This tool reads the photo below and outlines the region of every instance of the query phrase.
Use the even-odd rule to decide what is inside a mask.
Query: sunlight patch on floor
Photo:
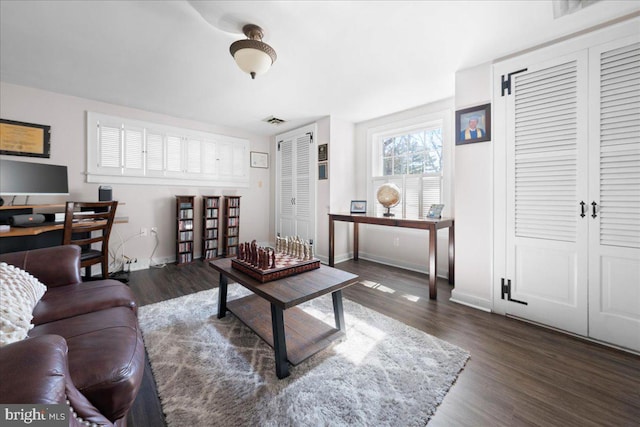
[[[386,293],[390,293],[392,294],[396,292],[395,290],[376,282],[365,280],[360,281],[360,283],[369,288],[379,290]]]
[[[393,294],[397,292],[393,289],[379,283],[367,280],[361,280],[360,283],[365,286],[383,292]],[[402,294],[401,296],[406,299],[412,302],[418,302],[420,299],[420,297],[414,295],[408,294]]]
[[[367,322],[345,314],[345,322],[347,326],[347,340],[335,346],[335,351],[343,356],[355,365],[361,364],[378,343],[382,341],[386,335],[386,333],[372,326]]]
[[[401,296],[408,300],[412,302],[418,302],[420,299],[420,297],[414,295],[408,294],[404,294]]]

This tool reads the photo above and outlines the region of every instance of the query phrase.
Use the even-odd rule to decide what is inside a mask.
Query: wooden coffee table
[[[356,283],[358,279],[356,275],[329,267],[323,265],[318,269],[266,283],[262,283],[231,267],[231,259],[221,259],[210,262],[210,266],[220,272],[218,311],[218,318],[223,318],[229,310],[275,350],[276,376],[281,379],[289,375],[289,363],[296,365],[326,347],[338,338],[344,335],[344,319],[341,290]],[[304,312],[297,305],[328,293],[332,294],[336,328]],[[245,297],[227,302],[227,286],[230,279],[238,283],[254,293]]]

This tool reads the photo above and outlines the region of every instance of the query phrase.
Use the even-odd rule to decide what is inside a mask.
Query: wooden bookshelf
[[[221,207],[220,202],[221,196],[203,196],[202,219],[202,259],[206,261],[220,257],[220,239],[219,230],[221,225],[220,220]]]
[[[240,215],[240,196],[225,196],[224,201],[224,238],[223,242],[224,246],[224,256],[229,257],[233,257],[237,255],[237,253],[239,242],[239,233],[240,225],[239,227]]]
[[[194,230],[195,220],[194,216],[195,200],[195,196],[184,196],[176,195],[176,259],[177,265],[184,265],[193,262],[194,242]]]

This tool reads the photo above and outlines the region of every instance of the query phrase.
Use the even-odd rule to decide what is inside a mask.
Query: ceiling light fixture
[[[256,75],[265,73],[277,58],[275,50],[270,46],[262,41],[263,31],[258,25],[248,24],[243,27],[243,32],[249,39],[236,41],[230,45],[230,52],[239,67],[245,72],[251,75],[254,80]]]

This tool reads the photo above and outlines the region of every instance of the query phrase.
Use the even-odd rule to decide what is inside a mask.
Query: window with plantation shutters
[[[146,168],[148,176],[162,176],[164,169],[164,154],[163,137],[161,133],[151,131],[147,132],[146,147]]]
[[[208,177],[215,177],[217,173],[217,165],[218,161],[217,157],[216,144],[213,140],[204,140],[202,147],[202,172]]]
[[[249,141],[243,139],[122,118],[89,112],[87,116],[87,182],[156,184],[173,185],[204,186],[247,187],[249,180]]]
[[[192,174],[199,174],[201,171],[201,140],[194,138],[190,138],[186,140],[186,172]]]
[[[167,135],[166,139],[167,153],[167,158],[166,171],[170,173],[175,173],[177,176],[183,172],[182,163],[183,158],[182,151],[182,139],[180,136],[172,135]]]
[[[402,130],[392,131],[376,138],[377,144],[374,157],[374,164],[370,200],[370,205],[375,207],[375,215],[382,215],[386,210],[377,202],[376,195],[380,186],[386,183],[393,183],[401,189],[401,202],[389,211],[395,215],[415,218],[424,217],[432,204],[442,203],[442,182],[443,178],[442,157],[443,151],[442,122],[424,125],[410,130]]]
[[[121,168],[121,158],[122,142],[121,127],[118,125],[114,125],[106,123],[98,123],[97,129],[98,149],[99,154],[98,161],[98,166],[101,168]]]
[[[144,175],[144,162],[143,158],[144,152],[144,134],[142,129],[136,128],[125,127],[124,132],[124,142],[123,146],[124,158],[124,173],[128,175]]]

